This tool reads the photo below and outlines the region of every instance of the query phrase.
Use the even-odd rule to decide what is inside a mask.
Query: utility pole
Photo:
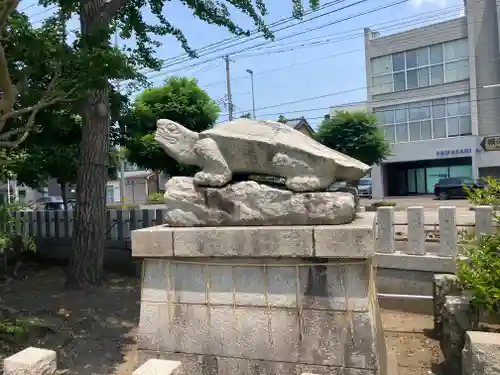
[[[121,208],[124,209],[126,208],[125,195],[126,184],[125,183],[125,161],[122,148],[121,145],[119,151],[120,173],[120,198]],[[117,47],[119,46],[118,39],[118,31],[116,31],[115,34],[115,46]],[[119,80],[117,80],[116,84],[117,92],[120,94],[121,89]],[[123,136],[124,129],[120,129],[123,130],[121,135]]]
[[[233,121],[233,108],[231,91],[230,76],[230,60],[229,55],[225,55],[224,59],[226,63],[226,71],[227,91],[228,110],[229,116],[229,121]]]
[[[254,72],[250,69],[245,70],[250,74],[251,80],[251,88],[252,102],[252,106],[253,118],[255,121],[256,117],[255,102],[254,83]]]

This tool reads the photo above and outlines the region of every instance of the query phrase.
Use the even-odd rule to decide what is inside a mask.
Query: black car
[[[451,198],[465,198],[467,195],[467,193],[463,186],[466,186],[470,189],[477,188],[481,188],[485,186],[485,184],[481,182],[468,177],[451,177],[449,178],[440,179],[438,183],[434,187],[434,192],[435,196],[441,199],[445,200]]]

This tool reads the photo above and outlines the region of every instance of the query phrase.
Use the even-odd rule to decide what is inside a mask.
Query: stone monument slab
[[[343,225],[313,226],[178,228],[163,226],[134,231],[132,235],[133,256],[144,256],[139,337],[139,350],[153,357],[181,361],[186,375],[223,374],[264,374],[295,375],[301,372],[376,375],[387,375],[387,354],[380,319],[373,275],[374,213],[365,213],[349,225],[358,241],[330,242],[336,235],[325,235],[325,231],[342,231]],[[316,254],[318,247],[322,253],[321,258]],[[346,257],[351,249],[353,257]],[[161,241],[169,245],[158,246]]]

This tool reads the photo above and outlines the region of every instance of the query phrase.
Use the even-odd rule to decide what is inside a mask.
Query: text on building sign
[[[461,149],[441,150],[437,150],[436,155],[437,156],[442,156],[440,157],[447,156],[455,156],[460,155],[471,154],[472,153],[472,149],[470,148],[465,148]]]

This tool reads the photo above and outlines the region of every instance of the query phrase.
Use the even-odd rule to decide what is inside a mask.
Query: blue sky
[[[368,27],[380,31],[382,36],[456,17],[462,12],[463,0],[412,0],[364,15],[359,14],[396,2],[396,0],[371,0],[337,11],[333,11],[360,0],[348,0],[309,15],[305,19],[329,13],[314,20],[297,25],[275,33],[276,41],[263,44],[266,40],[260,38],[245,42],[243,38],[234,46],[218,52],[209,53],[198,59],[181,62],[157,72],[150,73],[152,84],[159,85],[170,75],[182,75],[196,77],[203,88],[216,100],[226,95],[225,64],[220,56],[228,52],[231,56],[231,78],[235,116],[252,110],[251,84],[250,77],[246,70],[250,69],[254,72],[256,112],[258,119],[277,119],[280,113],[289,118],[304,116],[315,128],[330,106],[365,100],[366,89],[363,28]],[[165,4],[165,14],[172,23],[181,29],[194,49],[231,37],[230,33],[222,28],[204,23],[193,16],[191,11],[176,0]],[[269,13],[266,19],[268,24],[292,15],[292,0],[266,0]],[[158,58],[167,59],[181,55],[185,52],[173,36],[160,39],[163,45],[157,52]],[[35,0],[23,0],[19,8],[24,9],[36,26],[53,11],[38,7]],[[250,19],[234,11],[234,20],[242,27],[253,29]],[[227,119],[227,109],[222,105],[220,121]],[[78,27],[76,20],[70,24],[70,29]],[[155,18],[145,15],[151,22],[155,23]],[[321,5],[331,1],[322,0]],[[354,17],[348,20],[339,21],[348,17]]]

